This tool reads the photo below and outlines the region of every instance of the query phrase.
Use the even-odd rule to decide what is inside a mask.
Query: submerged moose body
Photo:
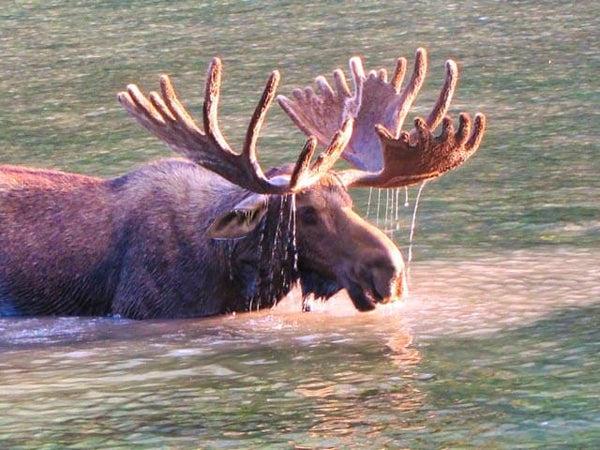
[[[355,91],[349,89],[342,71],[334,71],[334,88],[322,77],[316,78],[317,93],[310,88],[295,90],[291,99],[281,96],[277,100],[290,117],[309,137],[295,165],[263,172],[256,159],[256,143],[265,114],[273,100],[279,74],[273,72],[251,120],[241,153],[234,152],[219,131],[217,114],[222,66],[216,57],[208,69],[202,127],[198,126],[181,104],[168,77],[161,77],[161,92],[144,96],[134,84],[118,95],[121,103],[144,127],[185,158],[153,162],[120,177],[107,180],[62,172],[6,165],[0,167],[0,315],[118,315],[136,319],[204,316],[273,306],[299,283],[305,297],[327,298],[345,288],[357,309],[364,311],[401,297],[407,288],[402,253],[384,233],[354,213],[348,188],[367,186],[385,188],[410,185],[434,178],[460,165],[478,149],[485,130],[485,117],[478,113],[473,122],[463,113],[456,133],[451,119],[445,116],[456,84],[457,70],[455,62],[446,62],[446,79],[439,98],[426,119],[417,118],[412,131],[402,131],[403,122],[423,82],[427,64],[425,50],[417,50],[412,78],[401,88],[407,61],[401,57],[389,82],[384,69],[366,74],[359,58],[349,60]],[[337,172],[331,168],[340,156],[356,168]],[[327,148],[312,161],[318,143]],[[431,133],[442,122],[439,136]]]

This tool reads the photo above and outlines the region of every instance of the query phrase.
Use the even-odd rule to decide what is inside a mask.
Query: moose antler
[[[353,123],[352,117],[345,121],[333,134],[328,147],[311,166],[311,160],[316,147],[316,139],[310,136],[299,157],[289,183],[281,183],[277,180],[271,180],[266,177],[257,160],[257,140],[268,109],[272,101],[280,77],[278,72],[274,71],[269,78],[266,86],[249,124],[242,152],[238,153],[232,150],[221,133],[218,123],[218,106],[221,83],[222,65],[220,58],[214,58],[209,66],[205,89],[205,98],[203,106],[203,131],[198,127],[189,113],[179,100],[169,77],[163,74],[160,79],[161,94],[152,91],[147,98],[134,83],[127,86],[127,91],[118,93],[118,100],[135,119],[145,128],[177,152],[235,184],[254,192],[262,194],[288,194],[302,189],[315,181],[332,167],[341,154],[350,137]]]
[[[477,150],[483,137],[486,124],[484,114],[476,114],[474,122],[473,131],[471,133],[471,121],[467,113],[461,113],[459,129],[454,133],[453,120],[447,116],[443,118],[442,131],[439,136],[434,137],[425,121],[421,118],[415,119],[415,136],[404,131],[396,139],[384,126],[376,125],[376,132],[382,144],[383,150],[384,169],[377,173],[373,173],[356,170],[347,170],[340,174],[347,186],[356,187],[374,187],[387,188],[413,185],[440,176],[446,172],[457,167],[465,161]]]
[[[293,101],[281,95],[276,99],[289,116],[305,133],[313,135],[322,143],[326,142],[331,134],[342,121],[349,117],[356,117],[353,134],[342,156],[360,170],[347,171],[341,174],[349,186],[396,187],[405,186],[439,176],[461,164],[477,150],[485,130],[485,115],[476,114],[472,135],[470,134],[471,122],[467,114],[462,114],[458,132],[454,134],[451,118],[444,116],[448,110],[457,82],[458,70],[455,62],[451,60],[446,61],[446,78],[438,99],[426,119],[415,119],[415,128],[408,133],[401,130],[407,115],[424,82],[427,69],[426,51],[420,48],[416,52],[414,69],[407,86],[401,91],[401,86],[406,70],[407,62],[405,58],[399,58],[393,75],[389,83],[386,69],[371,71],[367,77],[359,57],[350,58],[350,69],[356,93],[351,94],[342,71],[338,69],[333,73],[336,90],[322,76],[316,77],[317,93],[310,87],[293,90]],[[431,133],[443,119],[442,133],[434,138]]]

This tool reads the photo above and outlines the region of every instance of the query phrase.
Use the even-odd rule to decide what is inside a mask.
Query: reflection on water
[[[275,311],[197,320],[140,322],[108,319],[5,319],[0,322],[0,441],[4,446],[21,445],[33,448],[51,442],[61,446],[180,446],[251,447],[255,445],[337,447],[515,445],[525,442],[572,442],[588,445],[600,439],[600,421],[597,394],[600,388],[600,268],[600,258],[591,252],[565,251],[509,252],[465,261],[423,262],[413,265],[413,292],[404,304],[386,306],[371,314],[358,314],[343,295],[309,313],[300,314],[300,299],[290,297]]]

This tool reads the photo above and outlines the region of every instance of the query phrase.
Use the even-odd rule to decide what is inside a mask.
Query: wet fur
[[[329,296],[340,288],[312,273],[296,270],[294,263],[293,226],[290,198],[272,197],[262,224],[249,236],[236,240],[215,240],[208,237],[207,230],[216,216],[230,209],[250,193],[191,163],[183,160],[165,160],[142,168],[118,178],[106,180],[52,171],[0,165],[0,315],[118,315],[136,319],[204,316],[234,311],[244,311],[272,306],[289,292],[294,283],[301,278],[304,295]]]

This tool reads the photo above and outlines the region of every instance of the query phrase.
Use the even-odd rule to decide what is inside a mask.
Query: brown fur
[[[290,200],[274,196],[261,226],[245,238],[226,241],[210,239],[207,229],[217,217],[251,194],[189,161],[166,160],[143,167],[119,178],[107,180],[47,170],[0,166],[0,315],[120,315],[133,318],[202,316],[274,305],[300,278],[305,292],[326,297],[345,286],[350,291],[360,285],[378,285],[372,281],[344,283],[345,274],[362,270],[333,268],[349,264],[343,258],[361,258],[351,248],[377,255],[389,262],[384,276],[395,286],[378,289],[394,297],[397,280],[403,275],[398,251],[381,232],[345,211],[351,208],[350,198],[336,176],[328,176],[315,188],[298,195],[298,269],[295,265]],[[312,204],[320,212],[320,229],[302,225],[302,211]]]

